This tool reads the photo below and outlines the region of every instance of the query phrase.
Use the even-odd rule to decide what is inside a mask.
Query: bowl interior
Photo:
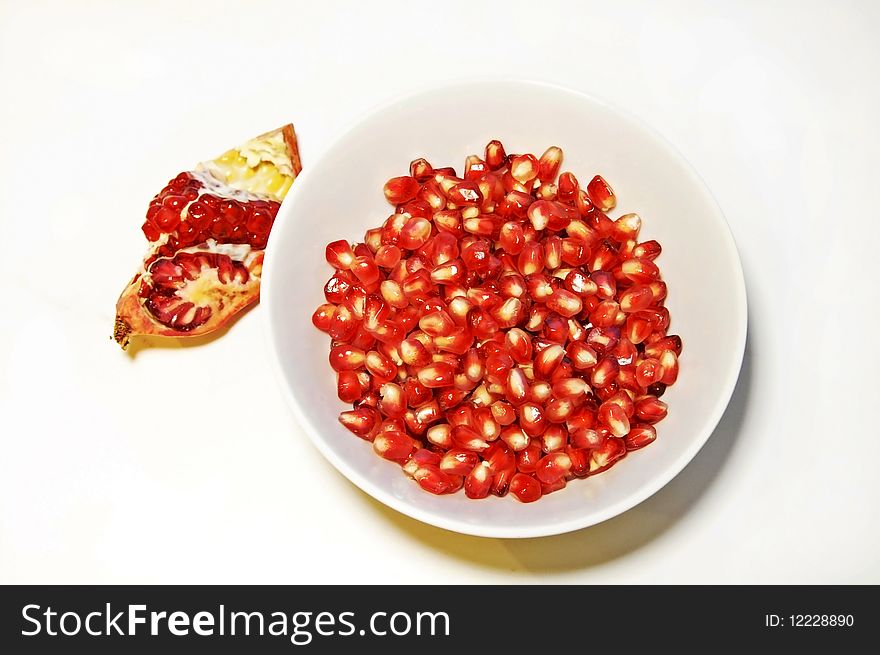
[[[628,509],[658,490],[686,465],[708,438],[721,416],[734,387],[744,350],[746,313],[743,278],[735,246],[720,210],[699,177],[670,145],[640,123],[587,96],[544,84],[509,81],[481,81],[450,85],[415,95],[375,111],[331,146],[320,160],[309,164],[282,207],[270,241],[263,284],[263,298],[280,375],[290,403],[306,433],[338,469],[368,493],[405,514],[438,526],[470,534],[504,537],[526,537],[559,533],[591,525]],[[684,344],[679,381],[663,397],[670,405],[669,415],[658,427],[658,440],[648,448],[632,453],[604,474],[570,483],[567,488],[527,506],[508,498],[473,501],[460,494],[438,497],[424,492],[394,465],[377,457],[367,443],[354,437],[337,422],[338,413],[347,408],[335,395],[335,376],[327,363],[328,339],[311,325],[311,312],[324,301],[322,288],[331,271],[324,259],[325,244],[336,239],[362,240],[366,229],[380,225],[393,210],[385,201],[381,187],[389,177],[406,174],[410,160],[423,156],[437,166],[453,165],[460,174],[466,154],[482,153],[486,142],[498,137],[510,152],[541,152],[551,144],[564,149],[563,171],[570,170],[584,183],[600,172],[614,188],[620,205],[611,216],[634,211],[643,218],[641,239],[658,239],[664,248],[658,262],[669,287],[670,333],[681,334]]]

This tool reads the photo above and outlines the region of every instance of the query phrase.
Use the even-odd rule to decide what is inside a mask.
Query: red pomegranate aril
[[[313,325],[322,331],[329,332],[334,317],[336,312],[336,306],[330,303],[326,303],[319,306],[313,314],[312,317],[312,321]]]
[[[661,253],[662,249],[659,243],[655,240],[651,240],[636,245],[633,249],[632,254],[634,258],[651,261],[655,259]]]
[[[564,172],[559,177],[557,184],[557,197],[560,202],[570,203],[575,201],[580,187],[577,179],[571,172]]]
[[[628,279],[637,284],[648,284],[659,278],[660,273],[658,267],[651,261],[647,259],[632,258],[624,261],[621,265],[621,273]]]
[[[569,398],[552,398],[546,403],[545,412],[548,421],[552,423],[564,423],[573,413],[575,409],[574,403]]]
[[[567,446],[565,452],[571,461],[570,474],[576,477],[584,477],[589,474],[590,451],[586,449]]]
[[[570,442],[573,447],[580,449],[592,449],[598,447],[602,442],[602,438],[597,431],[591,428],[579,428],[570,432]]]
[[[385,415],[394,418],[401,418],[407,411],[405,398],[402,388],[397,384],[390,382],[385,382],[379,390],[380,396],[379,409]]]
[[[668,386],[674,384],[677,380],[679,369],[678,358],[674,351],[670,350],[664,350],[661,355],[659,362],[663,372],[661,378],[656,381]]]
[[[668,407],[666,403],[653,396],[647,395],[636,400],[634,412],[635,417],[647,424],[654,424],[666,417]]]
[[[492,482],[492,475],[486,462],[479,462],[465,478],[464,485],[465,494],[468,498],[475,499],[480,499],[488,496]]]
[[[551,484],[562,478],[570,471],[572,463],[569,455],[564,452],[554,452],[546,455],[539,461],[535,473],[537,479],[546,484]]]
[[[552,271],[558,269],[562,264],[562,241],[560,237],[556,236],[547,236],[544,241],[544,265],[546,269]]]
[[[542,182],[553,181],[556,177],[559,171],[563,157],[563,151],[558,146],[551,146],[543,153],[538,161],[538,171],[537,176]]]
[[[501,142],[497,140],[492,140],[487,145],[485,149],[485,160],[491,170],[496,170],[506,165],[508,157]]]
[[[410,162],[410,176],[420,183],[423,183],[432,178],[435,172],[430,163],[425,158],[420,158]]]
[[[398,205],[404,203],[415,197],[420,188],[419,182],[413,176],[402,176],[391,178],[385,185],[383,190],[386,198],[391,205]]]
[[[361,407],[356,409],[340,413],[339,418],[339,422],[358,437],[368,440],[374,433],[380,421],[379,414],[376,410],[365,407]]]
[[[523,431],[530,437],[536,437],[541,435],[547,427],[548,422],[543,409],[536,403],[529,402],[522,404],[519,408],[518,413],[520,425]]]
[[[663,375],[663,370],[659,360],[654,358],[648,358],[640,361],[636,367],[636,380],[640,386],[646,388],[655,383],[660,381]]]
[[[612,383],[619,370],[619,366],[615,358],[606,356],[600,360],[592,370],[590,381],[594,388],[598,388],[605,387]]]
[[[630,431],[630,424],[629,419],[624,410],[617,404],[607,401],[600,406],[598,416],[600,422],[608,427],[615,437],[623,437]]]
[[[524,473],[518,472],[513,475],[509,484],[509,491],[516,499],[523,503],[528,503],[538,501],[542,495],[541,484],[534,478]]]
[[[653,303],[653,295],[649,286],[637,284],[631,287],[622,293],[620,297],[619,306],[620,310],[627,313],[630,313],[646,309]]]
[[[646,446],[656,440],[656,429],[651,425],[634,425],[624,439],[624,443],[627,451],[637,450]]]
[[[536,178],[538,174],[539,163],[533,154],[526,154],[517,156],[511,158],[509,163],[511,176],[523,185],[530,182]]]
[[[344,402],[349,403],[353,403],[361,398],[364,394],[362,389],[356,372],[351,370],[343,370],[338,373],[337,378],[337,396]]]
[[[664,350],[671,350],[678,356],[680,356],[682,348],[681,338],[676,335],[669,335],[654,342],[646,346],[644,352],[647,357],[651,357],[660,358]]]
[[[458,425],[452,428],[452,437],[453,441],[458,447],[468,451],[481,452],[485,450],[489,447],[489,443],[475,430],[471,426],[464,425]]]
[[[609,437],[603,443],[600,447],[591,451],[590,466],[589,474],[594,475],[608,469],[620,459],[626,455],[626,448],[623,440],[619,438]]]
[[[584,343],[578,341],[570,342],[566,352],[572,363],[573,368],[580,370],[585,370],[594,367],[598,360],[595,350]]]
[[[431,426],[426,433],[426,437],[429,442],[439,447],[449,449],[453,447],[452,430],[452,426],[446,423]]]
[[[348,370],[357,370],[363,366],[365,359],[365,354],[362,350],[343,344],[331,348],[329,359],[332,368],[337,371]]]
[[[414,478],[424,490],[437,495],[441,495],[450,492],[454,486],[453,480],[436,466],[427,464],[418,468],[414,474]]]
[[[404,459],[409,456],[415,446],[414,441],[406,434],[402,432],[388,431],[377,434],[373,441],[373,449],[377,454],[386,459],[394,461]]]
[[[571,317],[580,313],[583,307],[580,297],[570,291],[561,288],[555,290],[547,301],[547,306],[552,310],[565,317]]]
[[[495,212],[499,217],[510,219],[510,218],[521,219],[526,217],[528,208],[531,204],[533,200],[529,194],[521,191],[510,191],[505,196],[497,205]]]
[[[348,241],[340,240],[327,245],[327,250],[326,255],[328,264],[336,269],[347,270],[353,266],[355,256]]]
[[[364,367],[377,379],[385,381],[389,381],[395,378],[398,371],[397,367],[389,357],[377,351],[374,350],[367,353],[364,359]]]
[[[464,476],[468,475],[479,462],[479,457],[475,452],[454,448],[447,451],[440,460],[439,465],[440,470],[448,474],[459,475]]]
[[[616,206],[616,198],[613,191],[601,175],[596,175],[587,186],[587,191],[591,201],[597,208],[603,212],[607,212]]]
[[[594,327],[588,332],[586,342],[597,354],[603,354],[612,350],[620,339],[620,329],[617,327]]]
[[[562,361],[566,353],[564,348],[558,344],[553,344],[544,349],[535,357],[534,364],[534,370],[536,377],[548,379],[555,369]]]
[[[429,388],[436,388],[450,386],[454,383],[455,369],[449,364],[441,362],[436,362],[423,367],[419,370],[417,376],[420,383]]]

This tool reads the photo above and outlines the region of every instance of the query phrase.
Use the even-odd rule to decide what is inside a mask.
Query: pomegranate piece
[[[558,174],[564,153],[553,145],[538,158],[531,154],[508,155],[499,141],[487,144],[484,158],[468,155],[461,179],[452,168],[435,168],[423,158],[412,161],[408,174],[390,179],[383,190],[395,209],[382,226],[367,231],[361,244],[341,240],[328,244],[325,255],[334,272],[324,289],[326,302],[311,315],[312,324],[332,337],[329,360],[337,375],[337,395],[355,408],[341,413],[339,421],[359,438],[372,442],[375,453],[398,464],[427,492],[444,495],[462,489],[472,499],[511,494],[520,502],[533,502],[565,487],[568,480],[600,474],[627,454],[656,441],[656,424],[666,416],[667,404],[658,398],[678,378],[681,338],[667,334],[671,317],[665,303],[668,290],[655,261],[662,250],[656,241],[638,241],[643,220],[632,212],[613,220],[604,213],[617,204],[612,189],[597,175],[583,189],[573,173]],[[245,214],[251,217],[248,230],[265,229],[265,214],[224,198],[201,197],[199,187],[184,175],[150,210],[144,231],[149,235],[176,228],[175,239],[186,234],[179,209],[192,200],[195,228],[226,235]],[[187,252],[182,258],[173,252],[157,256],[149,278],[162,296],[188,295],[186,278],[213,264],[224,282],[245,284],[251,272],[235,263]],[[170,322],[205,320],[204,314],[173,299],[148,301]]]
[[[113,337],[124,349],[135,336],[188,337],[201,336],[222,328],[258,299],[264,252],[269,233],[281,202],[301,169],[296,138],[292,124],[257,137],[213,160],[201,163],[193,170],[178,174],[150,203],[142,229],[150,244],[142,267],[125,288],[117,303]],[[327,260],[342,273],[353,264],[353,253],[346,242],[336,242],[327,247]],[[355,280],[338,276],[336,287],[328,288],[327,296],[343,296]],[[329,327],[326,313],[315,322]],[[331,300],[327,301],[338,305],[342,299]]]

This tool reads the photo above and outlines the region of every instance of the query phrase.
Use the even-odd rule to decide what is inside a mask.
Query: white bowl
[[[304,431],[337,469],[372,497],[411,517],[450,530],[474,535],[515,538],[543,536],[584,528],[620,514],[654,494],[684,468],[706,442],[725,410],[739,373],[746,337],[746,301],[744,281],[734,241],[719,207],[698,175],[671,145],[640,122],[584,94],[546,84],[507,80],[479,80],[445,85],[398,100],[374,111],[341,136],[318,161],[309,162],[282,206],[269,243],[261,292],[278,370],[288,401]],[[311,326],[310,315],[324,301],[322,289],[331,271],[324,258],[325,244],[336,239],[362,240],[366,229],[379,226],[392,211],[381,190],[386,179],[407,173],[409,161],[423,156],[436,166],[454,166],[460,175],[466,154],[482,153],[486,142],[499,138],[510,152],[541,152],[551,144],[564,149],[563,170],[573,171],[583,182],[600,172],[615,189],[619,206],[612,216],[634,211],[643,218],[642,239],[656,238],[664,248],[658,261],[669,288],[670,332],[680,334],[684,343],[679,381],[665,392],[670,415],[658,425],[658,438],[650,447],[631,453],[602,475],[571,481],[566,488],[528,505],[509,497],[470,500],[462,493],[437,497],[425,492],[395,465],[376,456],[369,445],[338,424],[337,415],[347,407],[335,396],[335,376],[328,363],[328,337]]]

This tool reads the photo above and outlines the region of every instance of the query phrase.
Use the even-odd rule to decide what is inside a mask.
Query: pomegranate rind
[[[184,331],[166,326],[156,320],[144,305],[145,299],[139,296],[141,274],[136,275],[123,292],[117,303],[113,339],[124,349],[128,346],[132,336],[140,335],[181,338],[202,336],[223,328],[240,315],[243,310],[258,301],[264,251],[257,251],[247,268],[250,277],[247,283],[234,285],[223,285],[223,300],[218,311],[214,311],[205,323],[193,329]]]
[[[144,266],[126,287],[117,301],[113,335],[113,339],[125,350],[132,338],[138,335],[184,338],[202,336],[224,327],[246,308],[259,300],[259,290],[264,250],[252,250],[245,264],[250,276],[246,284],[220,284],[221,299],[206,322],[192,329],[183,330],[168,326],[157,320],[145,306],[145,300],[139,293],[145,271]],[[302,169],[296,134],[292,123],[260,135],[236,148],[244,149],[263,140],[273,140],[280,134],[284,144],[285,169],[289,166],[292,175],[285,174],[288,178],[295,179]],[[143,261],[154,260],[161,242],[153,242]],[[288,184],[281,193],[266,194],[279,202],[283,201]],[[194,171],[203,170],[212,162],[196,166]]]

